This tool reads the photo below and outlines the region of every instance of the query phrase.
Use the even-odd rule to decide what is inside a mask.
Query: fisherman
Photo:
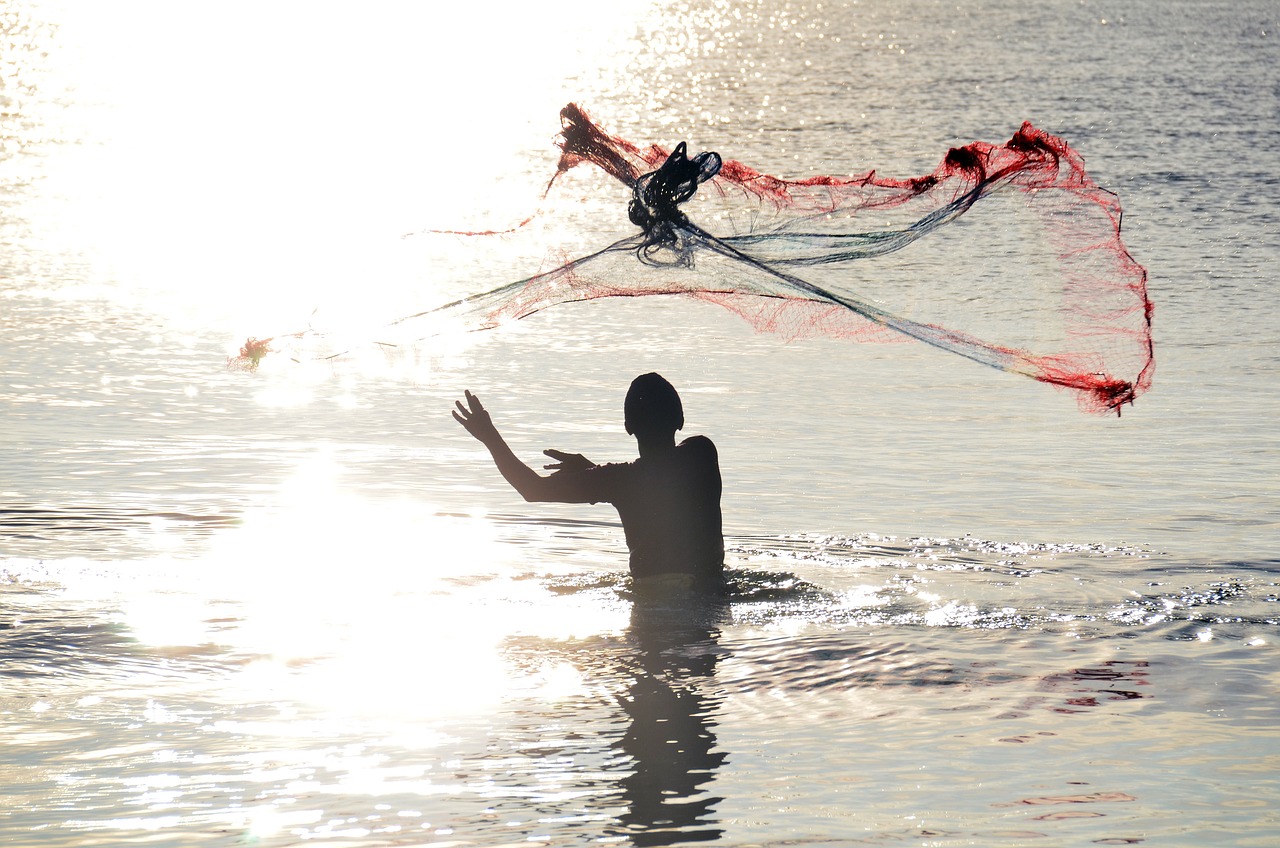
[[[452,415],[474,437],[487,447],[502,476],[529,502],[612,503],[620,514],[630,555],[630,571],[637,594],[669,597],[692,592],[716,594],[724,590],[722,517],[720,503],[722,485],[715,444],[705,436],[692,436],[677,444],[674,434],[684,426],[683,408],[677,390],[662,376],[651,372],[633,380],[624,403],[625,431],[636,438],[640,457],[630,462],[598,465],[580,455],[550,449],[543,452],[557,462],[543,467],[554,472],[545,477],[517,458],[493,424],[489,413],[470,391],[465,392],[466,406],[459,400]]]

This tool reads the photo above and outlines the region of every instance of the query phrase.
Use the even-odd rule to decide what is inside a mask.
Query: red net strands
[[[764,330],[790,339],[821,336],[868,340],[911,338],[989,366],[1075,392],[1083,410],[1117,413],[1150,387],[1154,363],[1146,273],[1122,244],[1120,200],[1086,175],[1081,157],[1063,140],[1026,123],[1003,146],[978,141],[949,151],[932,174],[908,179],[882,178],[874,172],[851,178],[780,179],[709,152],[690,157],[683,142],[672,151],[655,145],[643,149],[600,128],[575,104],[562,109],[561,156],[547,193],[568,170],[584,165],[596,167],[631,189],[628,216],[639,232],[545,272],[392,322],[392,327],[427,318],[464,329],[488,329],[556,305],[608,297],[682,295],[720,304]],[[941,244],[950,232],[961,232],[968,242],[1013,243],[1026,254],[985,301],[944,274],[865,261],[900,253],[931,234]],[[977,234],[987,209],[1015,216]],[[265,352],[269,339],[255,342],[250,353]],[[697,210],[698,222],[685,215],[684,205]]]

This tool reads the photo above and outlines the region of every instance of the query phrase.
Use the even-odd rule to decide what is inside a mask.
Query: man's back
[[[721,582],[724,555],[720,501],[722,487],[716,448],[710,439],[696,435],[665,451],[646,454],[633,462],[600,466],[581,472],[591,500],[611,502],[619,512],[630,553],[630,571],[636,579],[660,574],[675,573],[692,575],[698,583]]]

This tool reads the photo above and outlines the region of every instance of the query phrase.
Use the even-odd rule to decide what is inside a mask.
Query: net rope
[[[820,176],[789,181],[707,151],[690,157],[686,146],[641,148],[600,128],[575,104],[562,109],[559,164],[544,193],[544,200],[568,171],[584,165],[597,168],[631,189],[628,217],[638,232],[547,271],[390,322],[389,327],[423,325],[425,337],[450,329],[487,330],[558,305],[612,297],[683,296],[713,303],[735,312],[758,329],[792,339],[821,336],[870,341],[910,338],[997,369],[1072,391],[1085,411],[1117,414],[1151,386],[1154,361],[1146,270],[1133,259],[1121,239],[1122,212],[1118,197],[1089,178],[1081,157],[1063,140],[1026,123],[1004,144],[976,142],[950,150],[931,174],[909,179],[884,178],[873,172],[849,178]],[[900,252],[989,206],[1015,222],[977,234],[971,225],[962,237],[1008,241],[1018,261],[999,286],[1000,301],[986,304],[964,292],[942,292],[944,273],[920,274],[871,262]],[[307,336],[310,332],[248,341],[231,366],[250,369],[282,342]],[[465,231],[466,236],[500,236],[500,231]],[[697,205],[697,222],[684,208]]]

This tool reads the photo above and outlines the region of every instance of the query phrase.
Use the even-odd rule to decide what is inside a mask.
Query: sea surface
[[[559,845],[1272,846],[1280,840],[1280,92],[1280,9],[1273,1],[643,2],[608,9],[558,1],[530,4],[79,3],[14,0],[0,5],[0,842],[7,846],[434,846]],[[555,166],[559,108],[572,101],[636,144],[687,142],[780,176],[929,174],[954,145],[1006,141],[1025,119],[1066,139],[1124,205],[1123,239],[1150,276],[1157,364],[1152,388],[1119,418],[1082,414],[1069,394],[923,346],[771,337],[713,305],[657,297],[560,306],[492,332],[393,348],[374,345],[385,323],[554,265],[626,232],[625,194],[592,179],[566,180],[557,198],[585,212],[523,239],[439,239],[424,230],[507,228],[535,211]],[[612,462],[635,456],[620,413],[630,379],[660,371],[682,391],[688,427],[719,445],[732,598],[723,606],[643,604],[631,598],[622,530],[609,506],[524,505],[448,412],[465,388],[477,392],[522,458],[553,447]],[[974,298],[997,298],[1021,276],[1002,269],[1003,234],[975,226],[915,260],[921,281],[971,278]],[[255,372],[227,366],[244,341],[311,329],[367,344],[334,362],[267,355]]]

